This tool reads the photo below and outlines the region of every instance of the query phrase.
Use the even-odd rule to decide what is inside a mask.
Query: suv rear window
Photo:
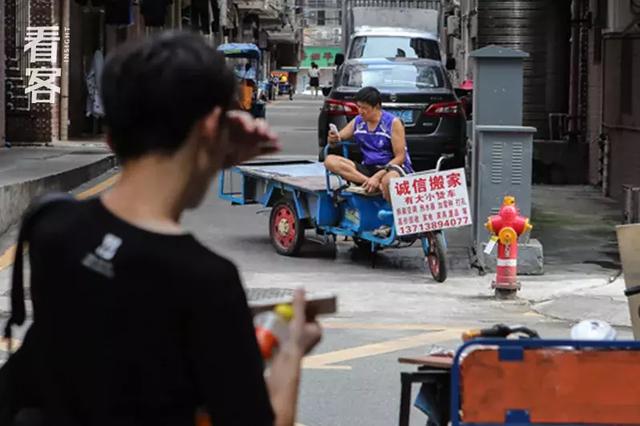
[[[441,60],[439,45],[438,41],[421,38],[414,38],[395,36],[361,36],[354,38],[352,43],[352,47],[349,53],[349,59],[366,58],[380,58],[399,57]]]
[[[372,86],[382,90],[386,89],[403,90],[424,90],[447,87],[446,81],[441,68],[437,66],[424,64],[405,64],[393,63],[391,64],[356,64],[348,65],[342,74],[341,86],[346,88],[357,89],[368,86]]]

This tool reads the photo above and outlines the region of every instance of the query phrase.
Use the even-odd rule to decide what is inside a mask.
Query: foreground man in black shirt
[[[216,172],[223,168],[278,149],[276,138],[265,124],[229,110],[234,97],[234,77],[221,56],[196,35],[170,33],[124,48],[111,57],[104,70],[103,91],[109,142],[122,164],[122,175],[115,188],[100,198],[84,202],[63,202],[50,206],[32,226],[30,241],[34,321],[19,351],[0,370],[0,421],[15,417],[17,411],[35,407],[43,425],[74,426],[194,425],[196,411],[203,407],[211,416],[213,426],[244,425],[294,425],[301,357],[318,343],[321,333],[318,324],[304,320],[304,294],[297,292],[290,337],[272,363],[266,385],[251,317],[237,271],[233,263],[209,251],[179,225],[183,210],[199,206]]]

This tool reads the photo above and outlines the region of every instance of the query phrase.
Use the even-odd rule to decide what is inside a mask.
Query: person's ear
[[[222,115],[222,110],[218,105],[207,115],[204,118],[202,122],[202,129],[204,137],[209,140],[213,140],[217,138],[220,132],[220,128]]]

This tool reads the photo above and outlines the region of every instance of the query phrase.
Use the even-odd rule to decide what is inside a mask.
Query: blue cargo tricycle
[[[369,251],[374,266],[377,251],[388,248],[401,248],[410,246],[419,241],[423,250],[426,265],[436,282],[443,282],[447,279],[446,241],[443,231],[434,231],[402,236],[397,235],[394,225],[392,206],[379,194],[373,195],[365,194],[339,177],[327,171],[323,164],[315,161],[272,158],[249,162],[222,172],[219,181],[218,196],[236,205],[260,204],[271,208],[269,223],[269,233],[272,244],[279,254],[290,256],[297,255],[305,239],[305,230],[312,229],[327,242],[334,241],[338,235],[351,238],[359,249]],[[435,170],[420,173],[426,174],[438,171],[444,161],[451,157],[446,155],[439,159]],[[348,156],[348,143],[341,143],[344,157]],[[385,228],[386,232],[382,233],[378,231]]]

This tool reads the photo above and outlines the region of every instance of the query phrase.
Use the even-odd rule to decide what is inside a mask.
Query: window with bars
[[[30,0],[16,0],[16,35],[15,58],[20,71],[20,75],[25,75],[26,69],[29,65],[29,55],[24,50],[26,35],[30,20]]]
[[[307,8],[318,9],[334,9],[342,7],[342,0],[307,0],[305,5]]]
[[[325,10],[306,10],[304,14],[307,25],[314,26],[340,26],[342,22],[342,15],[340,10],[323,9]]]
[[[26,84],[26,70],[29,66],[29,55],[24,50],[27,28],[30,23],[31,13],[30,0],[14,0],[6,3],[6,15],[7,21],[2,25],[7,24],[7,41],[8,45],[6,62],[7,64],[6,72],[7,86],[6,94],[7,98],[7,109],[13,111],[29,111],[31,107],[30,101],[30,97],[25,94],[24,87]]]

